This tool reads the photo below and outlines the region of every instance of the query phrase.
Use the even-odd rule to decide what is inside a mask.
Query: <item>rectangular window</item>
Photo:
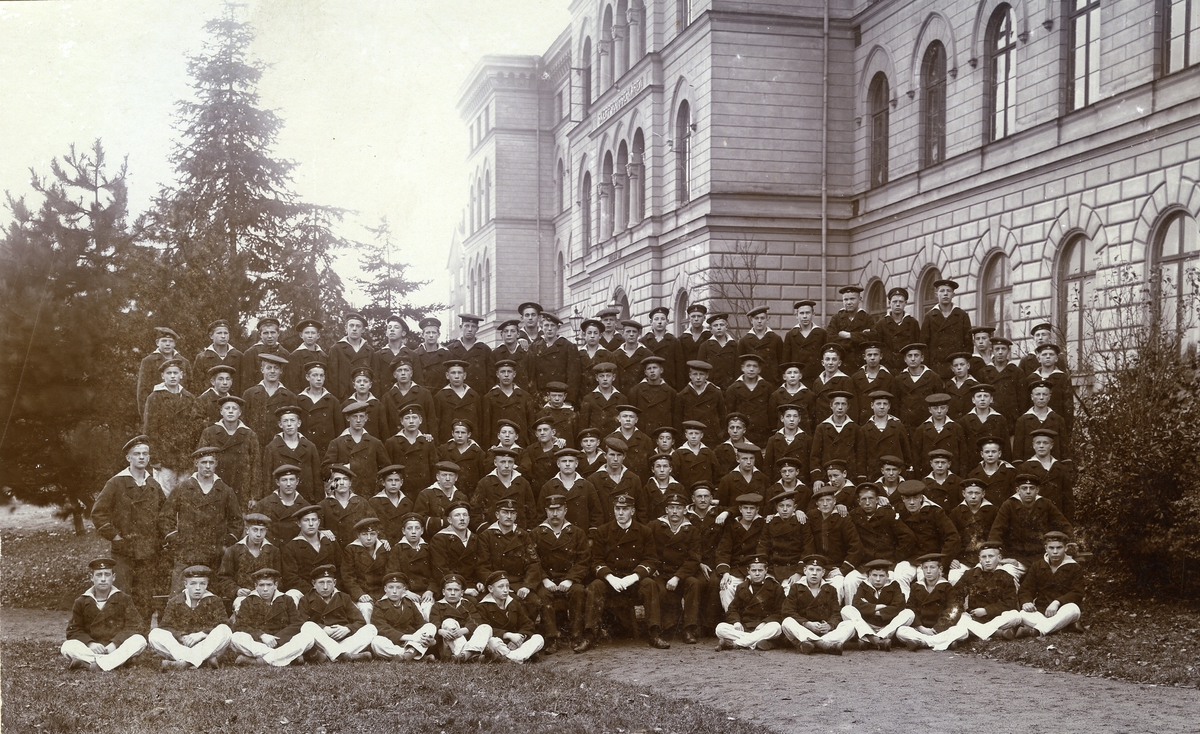
[[[1196,64],[1200,61],[1200,0],[1166,0],[1169,6],[1167,17],[1166,40],[1166,73],[1172,73]]]
[[[1072,111],[1087,106],[1099,100],[1099,48],[1100,0],[1072,0],[1072,9],[1070,18],[1071,46],[1071,55],[1069,61],[1070,76],[1069,97],[1069,107]]]

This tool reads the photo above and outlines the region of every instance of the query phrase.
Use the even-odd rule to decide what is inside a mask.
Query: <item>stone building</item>
[[[961,283],[958,301],[977,323],[993,324],[1025,350],[1029,326],[1049,319],[1076,361],[1114,301],[1148,295],[1170,321],[1195,323],[1200,231],[1200,0],[602,0],[572,0],[572,23],[542,56],[484,57],[464,84],[459,108],[472,134],[468,216],[450,266],[461,283],[450,296],[455,309],[481,312],[492,322],[512,314],[519,301],[537,300],[566,318],[615,303],[639,319],[656,305],[668,305],[677,321],[688,301],[736,307],[751,300],[771,307],[773,329],[790,328],[794,299],[816,298],[826,319],[839,308],[835,288],[850,282],[867,287],[867,310],[882,313],[885,288],[901,285],[914,293],[910,311],[919,318],[932,305],[932,281],[949,276]],[[728,265],[751,263],[730,285]]]

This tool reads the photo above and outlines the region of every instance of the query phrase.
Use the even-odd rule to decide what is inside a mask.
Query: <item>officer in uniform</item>
[[[560,634],[557,618],[556,602],[565,601],[569,634],[566,644],[571,645],[583,635],[586,588],[585,582],[591,557],[587,529],[567,521],[567,496],[560,494],[552,494],[544,498],[546,520],[530,532],[541,573],[541,578],[532,595],[536,604],[541,608],[542,631],[546,641],[545,652],[550,655],[557,651]]]
[[[592,563],[594,578],[587,588],[587,600],[583,639],[574,647],[574,652],[582,654],[594,646],[603,612],[610,604],[610,595],[616,595],[611,601],[622,600],[629,608],[639,601],[645,610],[650,646],[659,649],[667,649],[671,646],[661,636],[661,612],[656,583],[653,576],[658,567],[658,557],[651,528],[634,520],[635,499],[627,494],[619,494],[612,500],[615,519],[598,527],[593,538]],[[632,622],[633,616],[631,608],[626,618]]]

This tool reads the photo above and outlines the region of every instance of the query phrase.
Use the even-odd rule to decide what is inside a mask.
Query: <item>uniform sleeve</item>
[[[744,582],[738,586],[733,598],[726,613],[725,621],[730,624],[737,624],[742,622],[742,612],[748,596],[749,582]]]
[[[107,481],[92,507],[92,519],[99,535],[111,542],[118,534],[118,530],[112,523],[112,519],[116,497],[119,488],[117,477]]]
[[[953,559],[958,557],[962,549],[962,543],[961,538],[954,524],[943,510],[936,513],[938,529],[942,539],[942,547],[940,551],[943,554],[949,559]]]
[[[840,523],[843,529],[846,545],[846,557],[841,566],[843,573],[848,573],[866,561],[866,555],[858,533],[852,521],[847,518]]]
[[[91,636],[87,627],[86,616],[85,612],[88,602],[81,595],[73,604],[71,617],[68,623],[66,631],[66,639],[79,641],[86,645],[88,645],[95,641]]]
[[[232,599],[237,595],[238,587],[236,581],[238,565],[237,549],[233,545],[224,550],[218,572],[215,580],[213,591],[219,596],[226,599]]]
[[[224,601],[214,595],[205,597],[201,602],[203,608],[203,612],[200,623],[206,631],[210,631],[219,625],[228,624],[229,620]]]
[[[1073,568],[1069,569],[1072,573],[1068,587],[1065,593],[1055,599],[1061,605],[1071,603],[1082,606],[1086,592],[1086,579],[1081,567],[1075,565]]]
[[[347,619],[347,626],[353,634],[366,625],[366,621],[357,605],[347,598],[347,602],[344,606]]]
[[[233,628],[234,632],[243,632],[250,635],[256,642],[263,636],[266,617],[269,612],[268,604],[254,601],[254,597],[246,597],[235,614]]]

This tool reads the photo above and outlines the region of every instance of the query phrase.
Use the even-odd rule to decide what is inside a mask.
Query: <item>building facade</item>
[[[749,302],[771,306],[772,328],[790,328],[793,300],[813,297],[825,319],[838,309],[836,289],[849,282],[865,286],[868,311],[882,313],[886,288],[903,285],[913,294],[910,312],[920,318],[932,305],[932,282],[944,276],[960,282],[958,302],[977,323],[992,325],[1026,349],[1031,325],[1050,320],[1076,362],[1114,304],[1148,297],[1172,323],[1195,325],[1200,232],[1200,0],[670,0],[573,0],[571,25],[541,57],[484,57],[464,86],[459,109],[472,132],[470,206],[451,265],[461,283],[450,296],[455,309],[479,312],[493,324],[534,299],[566,318],[616,303],[636,319],[665,304],[678,322],[689,301],[741,312]]]

